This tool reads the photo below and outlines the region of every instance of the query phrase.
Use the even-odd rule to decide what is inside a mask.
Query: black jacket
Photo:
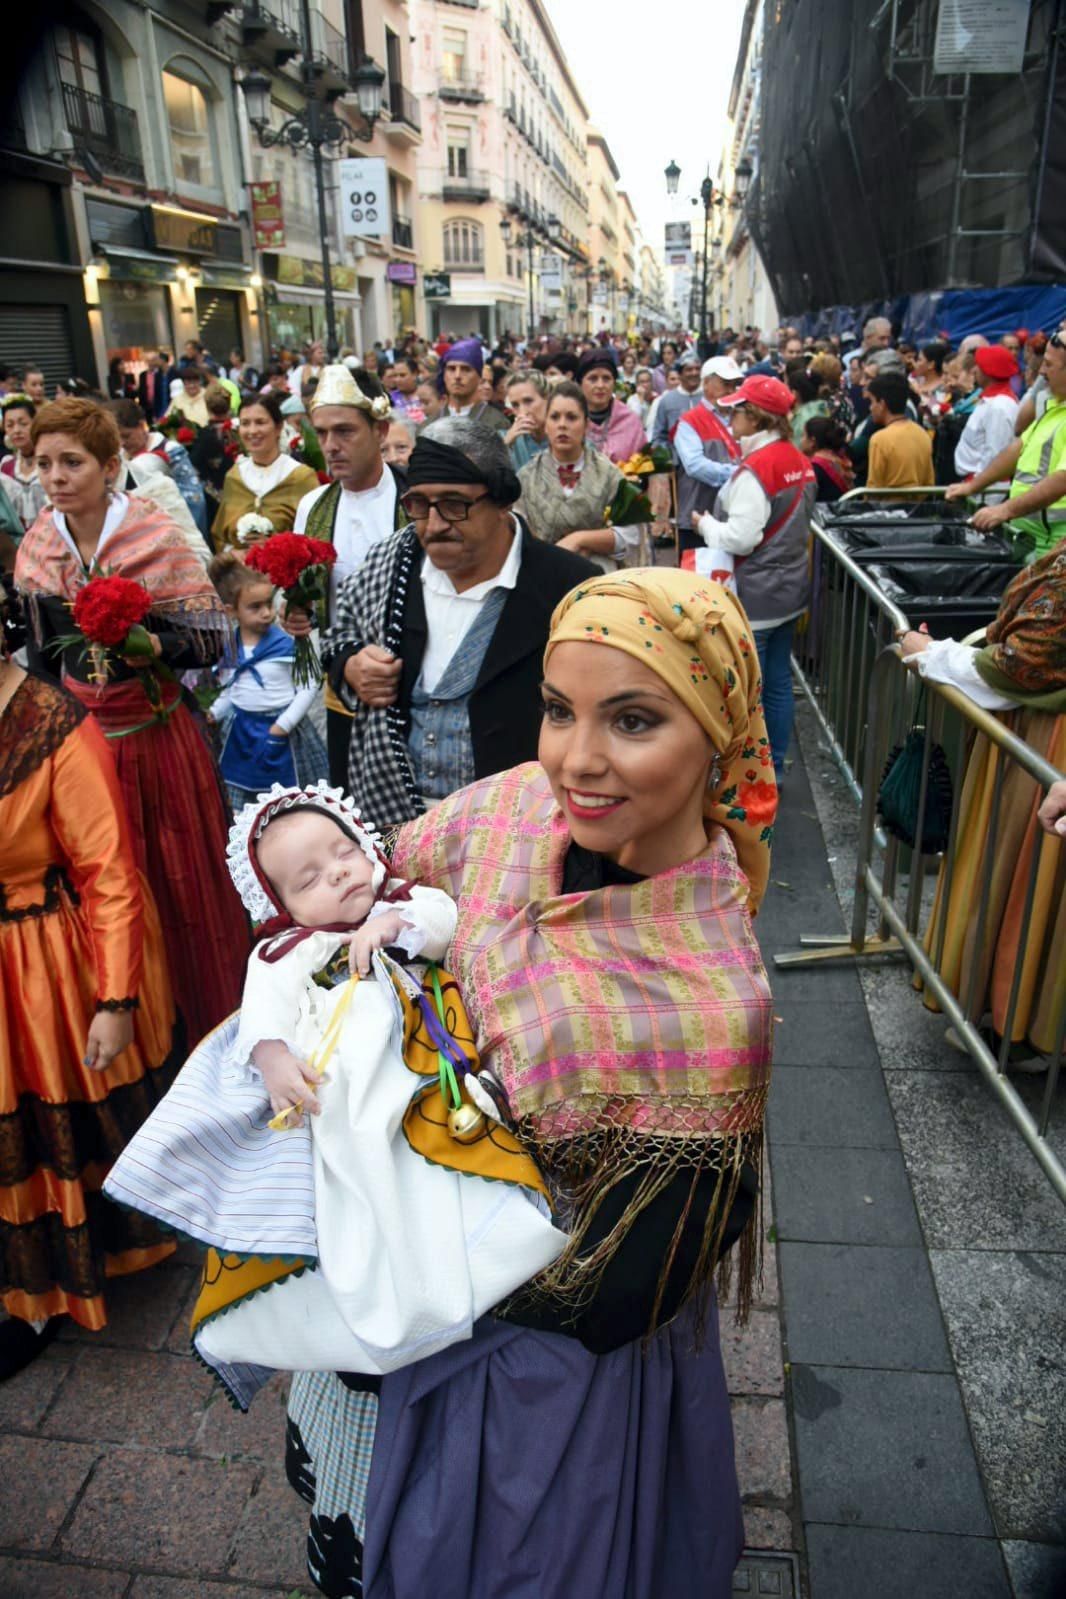
[[[476,778],[484,777],[536,758],[541,719],[542,659],[554,607],[576,584],[598,574],[598,569],[583,557],[538,540],[523,527],[522,556],[516,586],[507,596],[468,705]],[[404,664],[400,682],[399,703],[406,714],[421,668],[427,640],[427,627],[421,580],[408,584],[403,618],[400,654]],[[413,577],[419,576],[424,556],[416,562]]]

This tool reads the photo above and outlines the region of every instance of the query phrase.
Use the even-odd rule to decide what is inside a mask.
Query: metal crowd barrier
[[[861,805],[867,707],[872,669],[880,651],[893,642],[897,632],[910,630],[913,625],[903,610],[884,594],[879,585],[835,540],[831,526],[816,519],[812,526],[812,599],[805,628],[797,631],[792,660],[793,675],[818,722],[827,745],[853,798]],[[848,492],[836,501],[817,508],[830,519],[842,505],[866,499],[882,502],[931,501],[947,495],[943,485],[885,490],[862,487]],[[985,497],[968,497],[968,505]]]
[[[944,747],[953,778],[953,804],[947,843],[939,860],[941,909],[934,938],[929,935],[931,869],[939,859],[879,832],[876,815],[878,786],[890,748],[904,740],[913,723],[917,674],[904,667],[891,631],[909,626],[906,617],[881,595],[862,571],[816,527],[814,548],[839,576],[815,583],[814,637],[803,641],[795,671],[862,811],[851,931],[848,937],[812,935],[801,939],[802,951],[774,956],[775,965],[783,968],[864,956],[903,954],[1014,1123],[1060,1197],[1066,1202],[1066,1168],[1047,1141],[1050,1111],[1061,1072],[1066,1016],[1051,1054],[1039,1113],[1034,1117],[1006,1073],[1023,975],[1023,961],[1015,964],[999,1050],[994,1052],[979,1029],[984,992],[994,953],[987,948],[987,925],[1001,832],[1003,787],[1009,767],[1025,771],[1043,793],[1065,775],[1042,758],[1007,726],[956,689],[927,681],[923,773],[913,837],[923,839],[930,751],[938,744]],[[960,992],[954,992],[943,972],[948,909],[954,879],[962,789],[974,734],[981,733],[996,747],[997,757],[979,884],[975,887],[976,923],[986,944],[971,951],[969,972]],[[1043,834],[1034,820],[1036,830],[1021,919],[1022,940],[1029,926],[1040,873],[1064,846],[1062,838]],[[877,914],[877,933],[868,930],[871,905]]]

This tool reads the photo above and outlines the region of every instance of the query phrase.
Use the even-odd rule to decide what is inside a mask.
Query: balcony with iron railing
[[[394,246],[406,250],[413,250],[413,220],[397,212],[392,217],[392,241]]]
[[[131,108],[68,83],[62,83],[65,123],[74,143],[76,157],[79,150],[91,154],[105,172],[143,182],[145,177],[141,143],[135,114]]]
[[[473,203],[480,203],[488,199],[491,193],[490,175],[486,172],[469,170],[459,175],[446,173],[442,175],[440,192],[444,200],[461,200]]]
[[[350,85],[350,68],[348,42],[344,34],[332,25],[318,10],[312,9],[310,13],[311,33],[311,46],[308,61],[313,70],[319,89],[327,95],[343,93]]]
[[[398,132],[405,128],[410,132],[421,133],[421,122],[418,101],[415,95],[401,83],[393,81],[388,84],[387,97],[391,123],[398,126]]]
[[[242,45],[265,63],[276,68],[283,65],[299,52],[301,45],[301,26],[297,0],[245,0],[240,17]]]
[[[447,100],[474,103],[481,102],[484,98],[484,79],[482,75],[464,68],[442,75],[438,84],[438,93],[441,98]]]

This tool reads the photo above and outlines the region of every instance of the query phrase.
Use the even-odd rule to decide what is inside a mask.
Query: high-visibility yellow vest
[[[1058,400],[1052,397],[1043,415],[1031,424],[1022,437],[1022,448],[1010,489],[1010,499],[1026,493],[1052,473],[1066,468],[1066,399]],[[1042,510],[1011,519],[1011,526],[1034,539],[1038,558],[1066,535],[1066,494]]]

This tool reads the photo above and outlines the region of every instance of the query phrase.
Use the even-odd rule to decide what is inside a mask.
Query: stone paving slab
[[[126,1599],[132,1579],[129,1572],[99,1570],[88,1567],[59,1564],[0,1556],[0,1599]]]
[[[76,1560],[112,1563],[133,1569],[210,1576],[225,1576],[230,1546],[245,1506],[260,1477],[259,1468],[251,1463],[204,1460],[137,1449],[120,1449],[101,1459],[61,1541],[62,1552]],[[42,1445],[46,1450],[75,1447],[47,1442]]]
[[[76,1363],[40,1428],[46,1436],[91,1442],[111,1442],[177,1449],[191,1446],[212,1393],[214,1379],[196,1363],[169,1354],[96,1346],[81,1349]]]
[[[794,1066],[775,1063],[769,1098],[769,1114],[775,1146],[791,1144],[859,1148],[867,1147],[896,1149],[898,1145],[896,1129],[882,1075],[879,1069],[859,1069],[855,1066]]]
[[[108,1291],[108,1325],[98,1332],[90,1332],[67,1320],[59,1336],[59,1342],[91,1343],[94,1347],[107,1346],[154,1350],[162,1349],[191,1289],[199,1279],[199,1270],[169,1260],[147,1272],[139,1272],[115,1281],[121,1283],[122,1293],[115,1294],[111,1285]]]
[[[0,1524],[5,1552],[29,1550],[47,1551],[53,1544],[87,1480],[100,1452],[94,1447],[10,1434],[0,1440]]]
[[[1014,1587],[1016,1599],[1061,1599],[1066,1592],[1066,1548],[1025,1542],[1007,1541],[1002,1546],[1007,1565]]]
[[[893,1248],[785,1241],[780,1245],[783,1291],[788,1310],[788,1348],[790,1360],[798,1363],[950,1372],[953,1368],[940,1308],[927,1257],[923,1248]]]
[[[802,1067],[832,1066],[850,1068],[862,1061],[869,1048],[869,1020],[862,998],[818,1001],[789,999],[779,992],[777,972],[773,976],[775,1022],[774,1065]],[[806,993],[810,995],[810,979],[808,975]],[[831,1005],[832,1026],[826,1006]]]
[[[953,1375],[792,1364],[791,1370],[795,1433],[805,1521],[989,1537],[994,1531],[975,1464],[958,1386]]]
[[[921,1238],[906,1170],[900,1154],[893,1150],[836,1148],[782,1145],[771,1143],[771,1163],[778,1195],[778,1236],[783,1239],[862,1244],[879,1244],[901,1247],[921,1245]]]
[[[1013,1249],[1042,1251],[1066,1249],[1066,1210],[1001,1108],[973,1069],[950,1073],[886,1072],[886,1083],[930,1248]]]
[[[1066,1300],[1066,1257],[1050,1254],[933,1251],[931,1263],[941,1301],[948,1317],[955,1360],[997,1530],[1002,1538],[1066,1544],[1066,1372],[1062,1360],[1062,1329]]]
[[[808,1559],[812,1599],[916,1599],[920,1595],[952,1595],[962,1599],[1011,1599],[1011,1590],[999,1545],[993,1539],[949,1536],[852,1527],[812,1525],[807,1528]],[[1036,1599],[1020,1593],[1016,1599]]]

